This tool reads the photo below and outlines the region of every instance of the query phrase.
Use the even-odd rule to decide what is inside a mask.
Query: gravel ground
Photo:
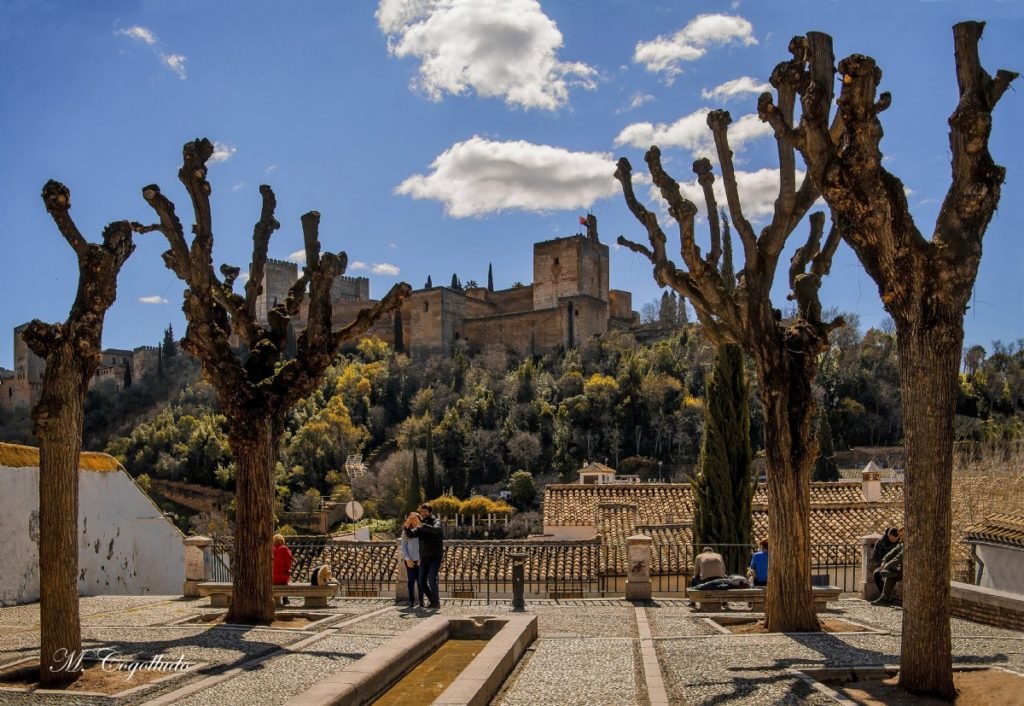
[[[538,630],[542,637],[554,635],[588,637],[616,637],[637,638],[638,634],[635,617],[635,609],[631,607],[607,607],[603,606],[581,607],[564,607],[532,606],[528,605],[527,613],[538,615]]]
[[[361,657],[384,642],[386,638],[364,637],[341,634],[334,634],[312,644],[296,655],[291,653],[275,657],[261,664],[256,669],[245,672],[176,702],[177,706],[206,706],[210,704],[221,706],[275,706],[306,690],[319,680]]]
[[[712,635],[720,634],[720,632],[708,624],[703,617],[681,610],[671,610],[647,609],[648,621],[651,629],[652,637],[670,637]]]
[[[538,641],[509,678],[504,687],[492,703],[496,706],[635,706],[646,701],[642,678],[636,671],[638,642],[629,640],[587,639],[542,639]]]
[[[80,598],[79,606],[80,614],[84,621],[90,616],[111,612],[133,609],[145,606],[171,602],[192,603],[198,604],[200,599],[188,600],[173,596],[93,596]],[[39,625],[39,602],[27,604],[0,608],[0,625]]]
[[[487,606],[451,606],[444,604],[440,612],[421,610],[407,610],[399,608],[340,629],[341,632],[357,635],[394,635],[409,629],[414,625],[423,620],[439,614],[450,617],[461,617],[491,615],[498,616],[511,612],[511,605],[506,603]]]

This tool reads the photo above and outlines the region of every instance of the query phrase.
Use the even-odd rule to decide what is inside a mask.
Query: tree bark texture
[[[342,344],[362,334],[383,315],[398,308],[411,289],[407,283],[397,283],[379,303],[360,311],[354,321],[338,330],[332,330],[330,288],[335,278],[346,272],[346,253],[322,253],[319,238],[320,213],[313,211],[301,216],[306,262],[302,272],[283,300],[267,312],[268,325],[259,323],[255,304],[261,292],[270,236],[281,226],[275,218],[276,198],[270,186],[261,185],[262,210],[253,230],[253,255],[243,296],[232,291],[240,269],[222,264],[219,278],[213,269],[213,226],[206,164],[213,152],[212,142],[203,138],[185,144],[179,178],[190,195],[195,219],[192,243],[187,242],[174,205],[154,183],[143,188],[143,196],[160,218],[157,227],[167,239],[170,247],[163,255],[166,266],[187,284],[183,308],[188,324],[182,347],[201,361],[205,378],[214,386],[227,421],[229,441],[237,460],[236,485],[237,489],[235,555],[233,559],[233,598],[227,619],[240,624],[268,624],[274,617],[271,571],[275,461],[284,427],[283,418],[294,404],[317,389],[327,367],[333,363]],[[288,334],[308,292],[309,302],[306,327],[294,342],[294,358],[285,355],[292,344]],[[247,346],[245,355],[237,355],[229,342],[233,333]]]
[[[843,235],[877,285],[883,304],[895,320],[898,338],[907,462],[905,485],[907,598],[905,608],[900,684],[911,692],[954,697],[949,626],[950,491],[955,410],[963,318],[978,273],[984,233],[999,201],[1005,169],[995,164],[988,150],[993,108],[1018,74],[1001,69],[993,78],[981,66],[978,49],[985,23],[963,22],[953,28],[959,102],[949,119],[952,166],[951,183],[930,240],[923,237],[911,215],[902,182],[884,168],[880,144],[883,132],[879,116],[893,101],[889,92],[877,93],[882,74],[872,58],[855,53],[838,63],[842,85],[831,124],[835,68],[831,37],[820,32],[794,38],[789,45],[794,59],[782,64],[798,75],[803,116],[796,127],[783,105],[776,107],[767,92],[758,99],[759,116],[771,125],[778,140],[788,142],[801,152],[812,180],[831,209]]]
[[[61,233],[77,255],[79,270],[78,290],[67,320],[59,325],[33,320],[22,334],[30,349],[45,360],[41,397],[33,409],[34,431],[40,445],[39,490],[40,524],[39,554],[41,631],[40,682],[41,686],[60,686],[76,680],[81,672],[73,667],[82,650],[78,597],[78,556],[79,458],[81,452],[85,394],[99,362],[102,330],[105,314],[116,298],[116,282],[120,269],[133,250],[132,231],[145,232],[145,227],[125,221],[111,223],[104,229],[102,244],[91,244],[82,236],[70,215],[70,191],[62,184],[51,180],[43,188],[42,196],[47,209]]]
[[[683,269],[667,257],[666,238],[656,215],[641,204],[634,193],[629,160],[620,159],[615,175],[621,184],[628,208],[647,231],[650,247],[619,237],[619,243],[648,258],[654,266],[654,279],[691,300],[705,334],[716,344],[734,343],[754,359],[765,412],[765,440],[768,466],[769,524],[773,550],[765,609],[769,629],[781,631],[807,631],[820,629],[811,598],[809,537],[809,476],[817,448],[811,433],[815,408],[812,388],[818,357],[828,345],[828,332],[844,323],[841,318],[823,323],[818,293],[822,277],[828,273],[840,236],[834,226],[822,243],[826,215],[817,212],[810,217],[810,233],[806,243],[795,251],[789,270],[790,298],[797,301],[796,317],[787,323],[772,306],[770,293],[783,246],[819,194],[808,178],[797,188],[793,147],[779,139],[780,187],[772,222],[757,234],[744,216],[727,132],[732,117],[721,109],[708,115],[731,218],[743,249],[744,267],[734,279],[731,266],[721,269],[718,262],[723,252],[711,162],[703,157],[692,165],[707,206],[710,240],[708,256],[703,256],[695,241],[694,222],[698,207],[682,196],[679,185],[662,167],[659,148],[652,146],[645,156],[653,182],[668,205],[669,214],[679,225]],[[785,66],[771,76],[784,112],[791,117],[800,73]]]

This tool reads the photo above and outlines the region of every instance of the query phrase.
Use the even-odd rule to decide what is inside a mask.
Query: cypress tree
[[[708,544],[736,544],[749,546],[752,542],[752,504],[754,484],[751,474],[752,451],[750,445],[749,386],[746,379],[742,349],[732,343],[718,346],[713,366],[706,381],[705,424],[697,476],[694,481],[694,541],[697,546]],[[731,246],[727,220],[723,229],[723,260],[721,269],[726,286],[731,289],[734,283]],[[746,552],[734,551],[723,553],[729,573],[743,573],[747,559]]]
[[[491,263],[489,263],[488,272],[487,286],[488,290],[493,292],[494,290],[493,272],[493,268]]]
[[[428,275],[425,285],[425,288],[429,288],[428,289],[433,287],[431,277]]]
[[[164,356],[168,358],[174,357],[177,353],[177,345],[174,337],[173,328],[170,323],[164,333],[163,346],[162,351]]]
[[[158,343],[157,368],[157,377],[160,382],[164,382],[164,373],[163,358],[164,360],[163,344],[162,342]]]
[[[424,489],[427,497],[431,499],[439,496],[439,490],[437,486],[434,457],[432,423],[432,418],[428,417],[427,433],[426,440],[426,465]]]
[[[839,480],[839,474],[836,462],[831,428],[826,410],[821,409],[816,427],[816,435],[819,448],[819,454],[815,462],[811,480],[818,482],[834,482]]]
[[[404,508],[403,517],[409,513],[417,509],[423,501],[422,488],[419,475],[418,460],[416,449],[414,447],[413,451],[411,468]]]

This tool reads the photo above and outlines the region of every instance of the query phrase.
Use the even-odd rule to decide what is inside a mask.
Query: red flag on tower
[[[580,218],[579,216],[579,223],[582,225],[587,225],[588,223],[586,218],[581,216]]]

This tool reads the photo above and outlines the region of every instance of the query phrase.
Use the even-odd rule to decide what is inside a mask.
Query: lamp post
[[[662,477],[662,469],[663,463],[660,459],[658,462],[659,475],[658,473],[659,483],[663,482]]]

